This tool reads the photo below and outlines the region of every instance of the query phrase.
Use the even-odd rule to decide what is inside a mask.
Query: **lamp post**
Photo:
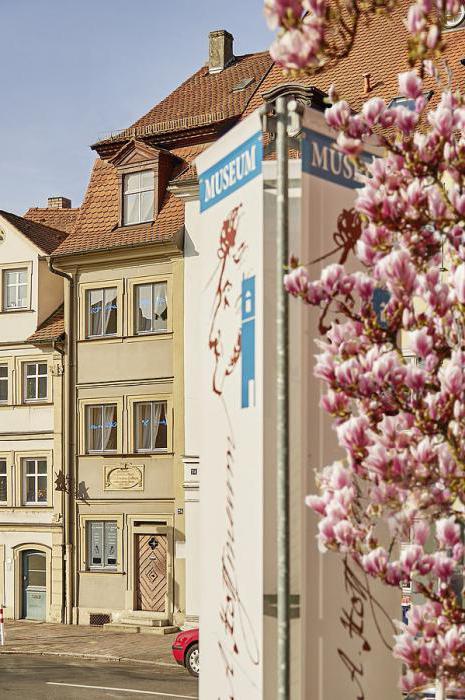
[[[289,575],[289,424],[288,355],[289,338],[288,323],[288,296],[284,288],[283,279],[284,269],[288,262],[289,206],[288,144],[288,97],[280,95],[276,101],[277,198],[276,265],[276,372],[277,376],[276,391],[277,505],[277,657],[278,679],[277,700],[289,700],[290,684],[290,629],[289,598],[290,594]]]

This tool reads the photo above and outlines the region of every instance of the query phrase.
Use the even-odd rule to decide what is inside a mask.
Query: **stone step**
[[[152,618],[135,616],[131,617],[122,618],[118,620],[118,624],[123,624],[140,626],[149,627],[163,627],[169,625],[169,620],[165,619],[156,619]]]
[[[179,631],[179,627],[170,625],[160,626],[151,626],[123,623],[122,621],[117,623],[109,623],[104,625],[103,629],[109,632],[139,633],[159,635],[161,636]]]
[[[108,623],[102,626],[104,630],[110,632],[117,632],[136,633],[140,633],[140,627],[134,625],[130,625],[114,623]]]
[[[179,627],[177,626],[168,625],[163,627],[140,627],[140,633],[147,634],[159,635],[163,635],[172,634],[179,631]]]

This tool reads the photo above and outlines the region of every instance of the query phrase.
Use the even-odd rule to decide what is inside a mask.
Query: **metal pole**
[[[290,590],[289,579],[289,446],[288,345],[288,297],[283,285],[284,269],[288,262],[288,136],[287,132],[288,118],[288,98],[281,96],[276,101],[277,198],[276,275],[277,298],[276,307],[277,385],[276,383],[277,399],[276,433],[277,437],[277,632],[278,700],[290,700],[290,647],[289,604]]]
[[[445,684],[443,680],[438,679],[436,682],[436,691],[435,696],[436,700],[446,700],[445,688]]]

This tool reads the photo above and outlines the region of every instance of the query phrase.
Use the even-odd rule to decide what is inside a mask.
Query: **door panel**
[[[22,565],[23,581],[23,618],[34,620],[45,620],[46,616],[46,557],[44,553],[27,551],[23,553]]]
[[[167,582],[167,535],[136,535],[136,609],[164,613],[166,610]]]

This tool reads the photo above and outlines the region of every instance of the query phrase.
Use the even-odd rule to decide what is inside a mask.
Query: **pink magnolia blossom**
[[[436,522],[436,537],[440,547],[445,549],[452,548],[459,542],[461,537],[460,526],[455,521],[454,515],[450,517],[442,519]]]
[[[410,71],[402,73],[398,75],[399,90],[400,94],[411,99],[415,99],[421,95],[422,91],[422,80],[420,79],[415,71]]]
[[[302,3],[298,0],[264,0],[264,13],[270,29],[274,30],[287,19],[300,17],[302,13]]]
[[[447,72],[436,59],[443,46],[441,17],[460,10],[459,0],[412,0],[407,17],[410,57],[416,68],[399,75],[399,93],[414,105],[388,108],[382,99],[372,95],[359,110],[330,91],[333,105],[325,114],[327,125],[335,131],[336,147],[355,162],[360,172],[361,188],[356,192],[354,206],[362,221],[361,234],[354,248],[357,273],[338,264],[329,266],[315,279],[294,261],[284,283],[290,294],[316,308],[330,327],[319,340],[314,375],[325,384],[320,406],[330,415],[342,453],[340,461],[316,471],[318,493],[305,500],[319,517],[317,544],[321,551],[339,551],[384,584],[399,588],[410,578],[427,603],[411,607],[408,625],[400,624],[393,654],[407,665],[400,684],[406,692],[432,685],[446,672],[447,683],[465,686],[465,609],[456,597],[451,580],[463,560],[465,550],[461,534],[462,515],[456,512],[457,504],[465,501],[465,97],[459,89],[447,87],[432,110],[420,78],[419,61],[423,61],[424,74],[440,81]],[[268,0],[280,29],[274,51],[279,64],[289,70],[322,68],[334,45],[334,11],[329,12],[327,0],[302,0],[297,4]],[[383,152],[368,163],[359,156],[373,144],[380,144]],[[370,16],[380,4],[361,5],[360,14]],[[407,348],[414,358],[403,356]]]

